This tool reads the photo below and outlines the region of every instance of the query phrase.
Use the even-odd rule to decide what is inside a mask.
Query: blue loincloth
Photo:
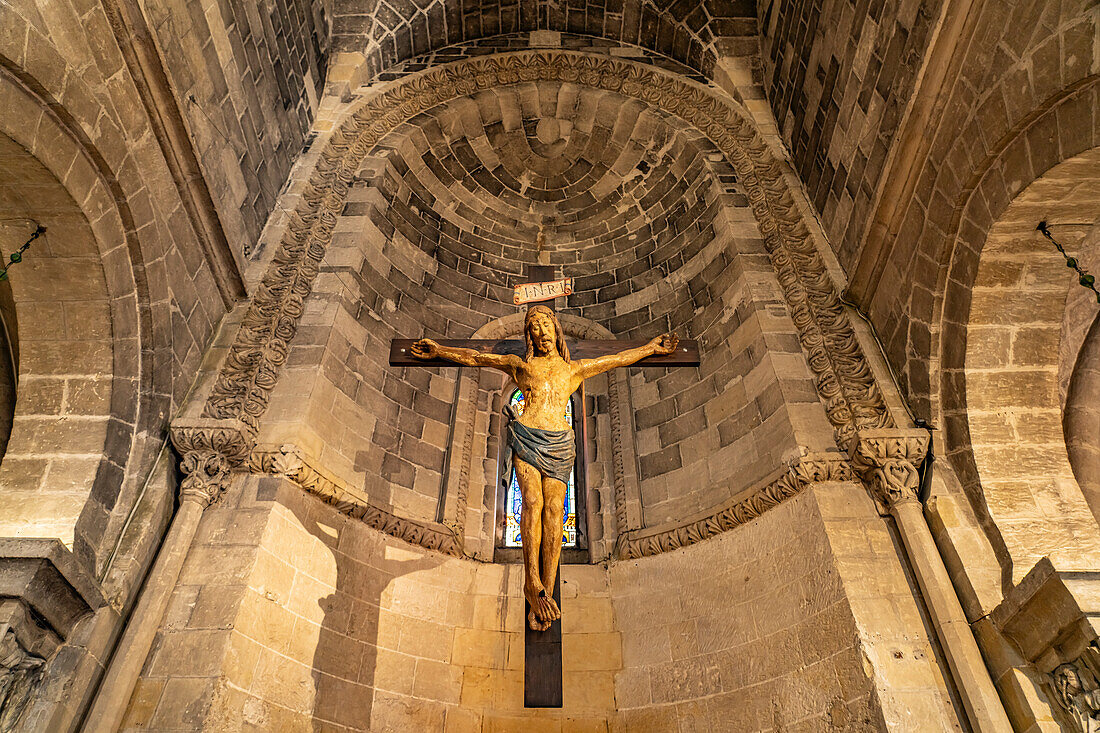
[[[542,476],[556,479],[567,485],[574,464],[576,452],[574,431],[570,429],[557,431],[532,428],[520,423],[510,405],[504,408],[505,414],[509,417],[508,430],[509,434],[506,442],[504,460],[502,464],[502,480],[507,483],[510,476],[513,455],[537,469]]]

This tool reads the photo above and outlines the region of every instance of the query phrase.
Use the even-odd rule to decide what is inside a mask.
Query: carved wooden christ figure
[[[443,359],[463,365],[498,369],[511,376],[523,393],[525,406],[521,416],[510,414],[508,448],[523,498],[520,528],[525,572],[524,594],[531,608],[527,622],[534,631],[545,631],[561,614],[552,596],[561,553],[564,503],[567,481],[575,459],[574,432],[564,417],[568,400],[586,379],[618,367],[626,367],[650,356],[672,354],[676,349],[679,338],[669,333],[640,346],[590,359],[571,360],[560,323],[549,307],[537,305],[528,309],[524,323],[525,357],[484,352],[473,349],[443,346],[430,339],[422,339],[413,344],[412,354],[419,359]]]

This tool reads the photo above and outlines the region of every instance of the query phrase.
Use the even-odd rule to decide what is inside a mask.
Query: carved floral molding
[[[317,461],[294,445],[283,445],[276,449],[259,447],[251,453],[246,466],[250,473],[283,477],[295,483],[305,491],[318,497],[342,513],[359,520],[379,531],[412,544],[453,556],[462,555],[460,543],[451,529],[442,524],[420,522],[402,517],[372,505],[362,493],[320,467]]]
[[[855,476],[849,463],[840,456],[830,457],[807,457],[790,466],[776,478],[769,481],[744,498],[737,499],[704,517],[683,525],[631,531],[620,536],[616,555],[624,560],[663,553],[697,543],[757,518],[769,509],[798,494],[815,483],[831,481],[854,481]]]
[[[180,493],[181,501],[196,501],[204,508],[215,501],[228,486],[231,469],[243,463],[254,441],[253,433],[243,424],[235,420],[177,419],[171,423],[170,436],[173,444],[182,457],[180,467],[185,476],[181,484]]]
[[[617,59],[560,51],[539,51],[496,55],[464,60],[411,75],[379,91],[348,117],[328,139],[265,275],[250,304],[201,414],[204,418],[239,422],[253,436],[257,431],[302,316],[303,309],[359,165],[370,148],[401,123],[448,100],[498,86],[542,80],[576,83],[638,99],[677,116],[706,134],[732,164],[745,189],[795,325],[838,445],[846,451],[859,431],[894,425],[823,261],[789,189],[779,162],[736,106],[705,87],[654,68]],[[736,518],[797,493],[794,478],[751,506],[724,508],[704,520],[657,535],[634,533],[622,541],[625,553],[645,554],[681,546],[740,523]],[[188,465],[197,497],[223,482],[227,463],[207,454],[198,454]],[[372,519],[382,525],[406,521],[390,516]],[[627,526],[623,517],[617,517],[618,526]]]

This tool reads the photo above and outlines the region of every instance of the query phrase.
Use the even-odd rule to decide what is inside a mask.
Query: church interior
[[[1100,292],[1100,3],[1083,0],[0,0],[0,731],[550,732],[1100,731]],[[510,462],[513,421],[535,400],[517,377],[489,369],[409,362],[407,343],[421,338],[521,349],[531,342],[522,295],[555,282],[569,293],[543,301],[571,350],[627,348],[672,332],[699,358],[679,366],[644,361],[587,378],[565,412],[576,448],[561,519],[560,616],[547,631],[530,631],[525,610],[522,517],[534,506]]]

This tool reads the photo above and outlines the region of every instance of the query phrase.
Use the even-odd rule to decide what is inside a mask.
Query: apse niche
[[[458,388],[455,369],[390,368],[385,360],[392,337],[469,338],[489,324],[517,315],[511,288],[528,278],[528,267],[542,262],[556,267],[557,276],[574,277],[575,293],[558,305],[563,319],[576,329],[620,339],[648,339],[670,330],[701,342],[703,360],[699,369],[662,370],[632,369],[621,377],[630,404],[621,417],[625,480],[636,494],[638,526],[657,527],[713,508],[760,481],[796,454],[789,403],[817,400],[809,375],[784,396],[772,361],[800,351],[744,190],[721,152],[701,132],[638,100],[576,84],[543,81],[510,85],[445,102],[400,124],[371,150],[358,171],[332,240],[310,308],[331,327],[323,335],[299,336],[287,367],[310,379],[318,364],[324,380],[311,391],[306,411],[281,380],[266,429],[269,443],[292,439],[321,447],[325,461],[374,502],[400,516],[432,522],[445,514],[446,473],[461,460],[451,422]],[[468,493],[467,538],[483,536],[493,522],[503,381],[493,375],[480,376]],[[608,381],[600,377],[587,385],[591,403],[590,470],[594,537],[611,526],[613,463]],[[765,330],[789,330],[765,343]]]

